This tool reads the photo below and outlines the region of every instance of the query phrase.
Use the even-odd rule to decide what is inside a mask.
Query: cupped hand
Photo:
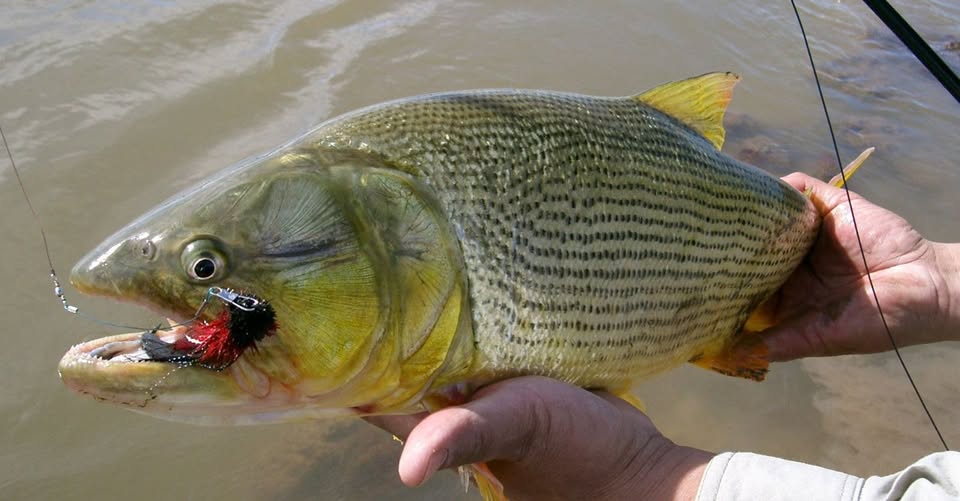
[[[647,416],[621,399],[604,392],[593,393],[549,378],[530,376],[501,381],[481,389],[464,405],[442,409],[429,415],[370,417],[368,421],[406,439],[399,467],[401,481],[410,486],[419,485],[440,469],[486,461],[491,471],[502,483],[508,499],[693,499],[703,471],[712,454],[691,448],[678,446],[661,435]]]
[[[810,191],[811,199],[823,219],[820,234],[810,254],[775,296],[777,325],[763,333],[772,360],[782,361],[814,356],[882,352],[893,348],[882,324],[866,274],[845,191],[806,175],[795,172],[783,179],[800,191]],[[851,192],[853,211],[859,229],[864,252],[885,318],[899,347],[949,339],[955,332],[952,325],[948,278],[944,274],[947,246],[927,241],[903,218],[866,200]]]

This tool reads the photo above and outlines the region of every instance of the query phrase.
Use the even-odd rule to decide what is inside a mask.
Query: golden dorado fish
[[[325,415],[403,413],[431,409],[461,399],[477,386],[516,375],[536,374],[624,394],[633,384],[689,361],[733,375],[761,379],[766,370],[765,349],[748,320],[799,264],[816,237],[820,220],[808,198],[772,175],[722,154],[723,116],[738,75],[713,73],[661,86],[636,96],[610,98],[531,90],[491,90],[433,94],[376,105],[332,119],[272,153],[241,164],[169,200],[109,238],[74,267],[71,281],[80,291],[143,304],[184,324],[167,330],[107,337],[73,347],[59,363],[63,382],[76,391],[166,418],[211,423],[255,423]]]

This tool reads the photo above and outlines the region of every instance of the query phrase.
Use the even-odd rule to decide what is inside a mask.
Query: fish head
[[[469,359],[470,336],[462,264],[457,239],[434,202],[413,177],[365,155],[300,148],[279,152],[226,172],[199,187],[172,198],[108,238],[74,267],[70,282],[82,292],[140,304],[172,319],[173,328],[97,339],[72,348],[60,363],[61,376],[70,389],[166,418],[200,422],[229,423],[263,422],[342,413],[365,414],[412,410],[440,373],[463,368]]]

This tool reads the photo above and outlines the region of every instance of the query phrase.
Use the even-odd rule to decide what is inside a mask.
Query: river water
[[[489,1],[147,1],[69,0],[50,2],[7,0],[0,9],[0,120],[47,233],[55,265],[64,279],[73,263],[103,238],[156,203],[225,166],[278,145],[331,116],[383,100],[434,91],[490,87],[544,88],[607,95],[632,94],[663,82],[717,70],[734,70],[744,76],[732,103],[727,151],[781,175],[797,169],[823,177],[832,175],[828,137],[796,22],[788,2],[612,1],[581,2]],[[55,364],[71,344],[106,334],[104,328],[64,313],[51,292],[38,232],[6,162],[0,162],[0,255],[2,259],[0,303],[0,499],[207,499],[211,498],[340,499],[448,499],[460,496],[455,475],[440,475],[418,491],[404,488],[394,473],[400,447],[382,432],[355,420],[237,428],[203,428],[151,419],[69,393],[58,380]],[[775,365],[767,383],[755,385],[687,366],[637,388],[656,422],[675,441],[712,450],[746,450],[783,456],[862,474],[885,473],[939,447],[894,357],[886,355],[809,360]],[[932,240],[960,241],[957,207],[960,109],[858,1],[817,0],[800,2],[846,161],[869,144],[879,149],[851,186],[869,198],[902,214]],[[904,350],[905,357],[950,442],[960,444],[960,347],[955,343]],[[935,0],[915,6],[900,1],[904,13],[955,68],[960,65],[960,3]],[[158,319],[138,309],[77,295],[67,286],[67,296],[89,313],[116,321],[151,325]]]

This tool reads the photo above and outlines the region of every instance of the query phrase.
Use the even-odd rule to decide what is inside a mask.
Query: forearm
[[[723,453],[712,460],[706,470],[698,494],[698,501],[726,500],[731,501],[761,499],[795,500],[818,499],[843,501],[896,500],[955,500],[960,488],[960,454],[951,451],[927,456],[899,472],[887,476],[862,478],[812,465],[749,453]]]

